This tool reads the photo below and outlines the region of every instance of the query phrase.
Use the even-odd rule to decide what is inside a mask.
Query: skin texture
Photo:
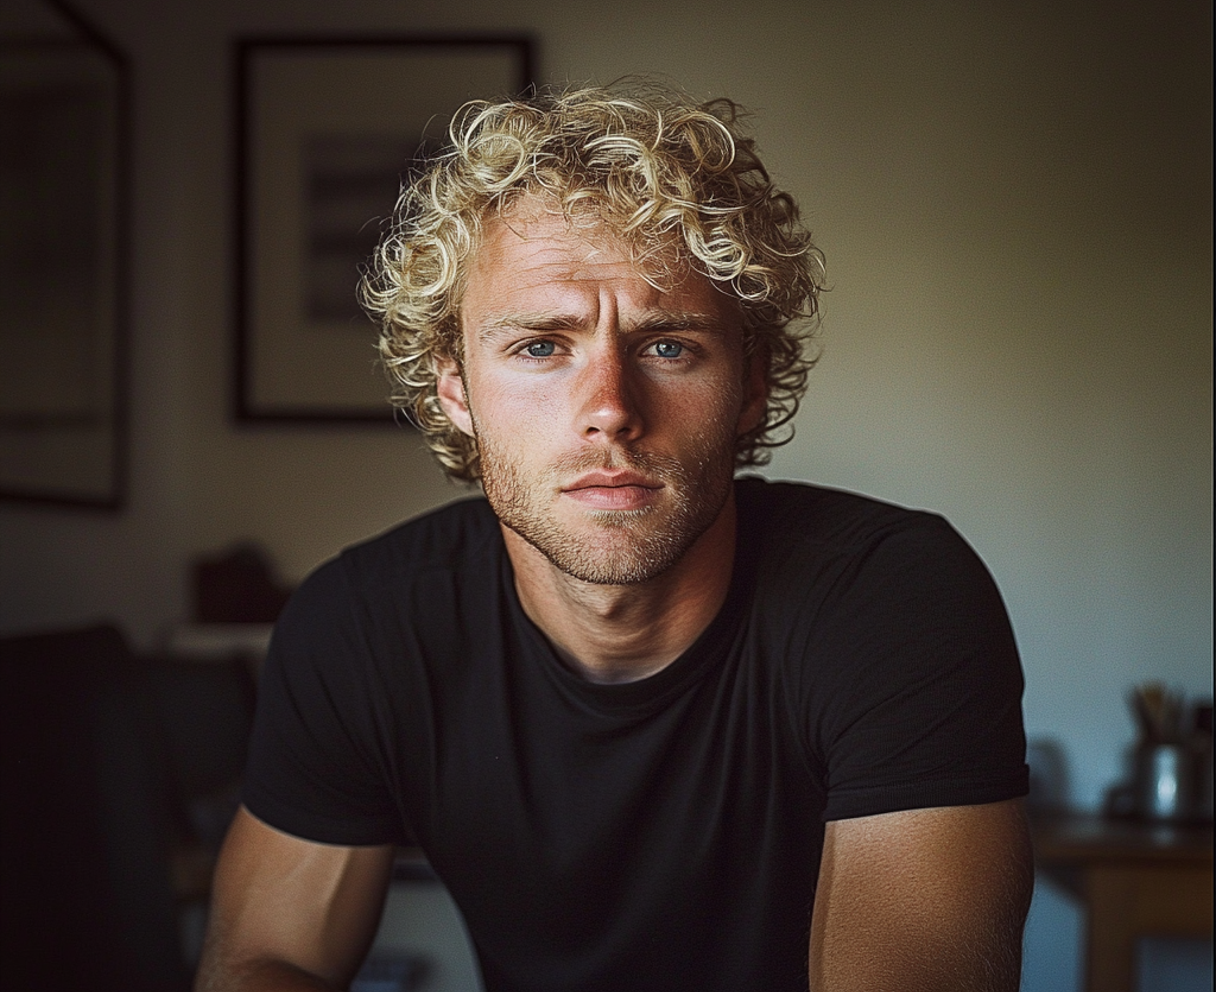
[[[813,992],[1015,992],[1019,988],[1022,931],[1033,887],[1033,863],[1028,831],[1020,799],[991,804],[906,811],[828,823],[812,920],[809,981]]]
[[[690,272],[663,291],[649,284],[630,261],[627,248],[602,225],[571,226],[544,201],[533,199],[488,222],[469,272],[462,310],[463,364],[449,359],[440,366],[439,399],[454,425],[479,439],[486,493],[500,519],[522,606],[572,669],[593,681],[618,682],[647,677],[676,659],[713,619],[728,591],[734,552],[735,520],[732,480],[735,440],[764,416],[763,375],[744,358],[739,310],[705,278]],[[814,992],[1015,992],[1032,873],[1020,803],[889,813],[828,824],[811,930],[809,983]],[[392,849],[327,846],[288,836],[241,811],[228,837],[217,870],[210,928],[197,991],[345,989],[373,937],[391,868]]]
[[[308,842],[278,831],[241,809],[227,835],[214,878],[211,918],[195,987],[196,992],[255,992],[345,989],[357,971],[375,934],[392,867],[393,847],[345,847]]]

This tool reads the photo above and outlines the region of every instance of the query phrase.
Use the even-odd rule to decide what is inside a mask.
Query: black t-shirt
[[[244,796],[251,812],[281,830],[316,841],[356,845],[417,840],[465,916],[490,992],[734,992],[806,990],[809,922],[825,821],[906,809],[998,801],[1026,793],[1021,707],[1022,675],[1006,613],[988,571],[942,518],[815,486],[737,482],[739,541],[731,588],[720,614],[680,658],[646,680],[612,685],[591,684],[565,667],[518,603],[497,520],[482,499],[454,504],[347,551],[305,581],[279,621],[264,674]]]

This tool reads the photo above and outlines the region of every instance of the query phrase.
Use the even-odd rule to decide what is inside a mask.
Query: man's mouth
[[[615,510],[629,510],[640,509],[652,504],[660,490],[664,488],[662,483],[632,471],[595,470],[581,475],[574,482],[562,487],[562,494],[592,509]]]

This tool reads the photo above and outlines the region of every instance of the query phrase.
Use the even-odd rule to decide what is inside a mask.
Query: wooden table
[[[1110,819],[1084,814],[1057,814],[1032,819],[1036,866],[1078,900],[1086,910],[1085,989],[1089,992],[1133,992],[1136,980],[1136,943],[1141,936],[1167,936],[1211,938],[1213,931],[1213,826],[1176,826]]]

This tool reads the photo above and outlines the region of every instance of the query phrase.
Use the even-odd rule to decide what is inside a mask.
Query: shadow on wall
[[[1066,756],[1062,743],[1053,738],[1035,738],[1027,742],[1027,760],[1030,776],[1030,790],[1027,800],[1031,812],[1051,812],[1067,808],[1070,791],[1070,782]]]
[[[135,656],[114,626],[86,628],[0,640],[0,665],[6,690],[0,696],[0,988],[36,992],[70,989],[124,989],[130,992],[187,992],[190,980],[178,919],[188,902],[206,891],[214,855],[233,812],[256,695],[252,675],[244,661],[191,665]]]

